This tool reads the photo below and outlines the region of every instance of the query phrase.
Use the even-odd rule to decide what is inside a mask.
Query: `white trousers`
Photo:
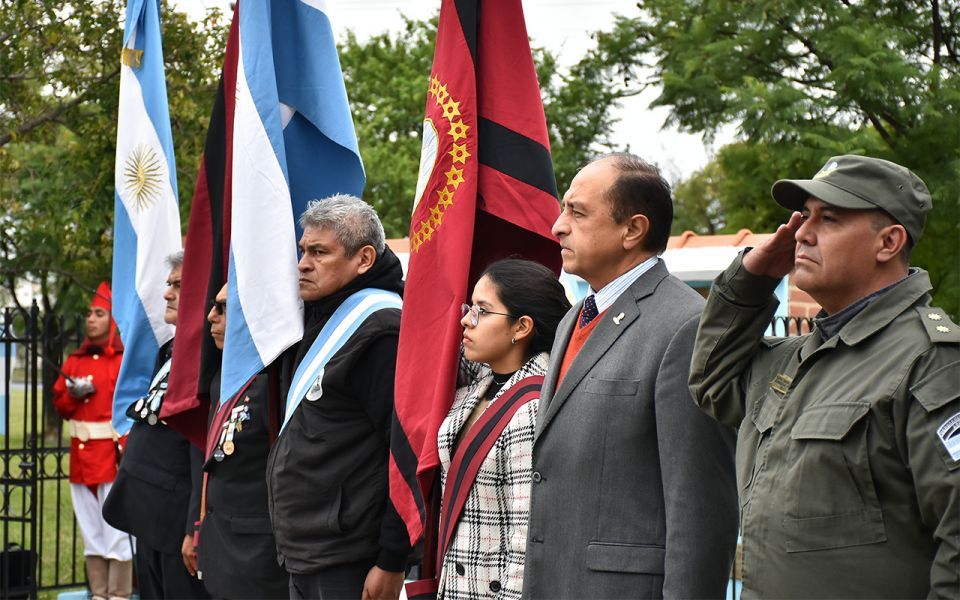
[[[84,556],[101,556],[107,559],[126,561],[132,559],[131,544],[131,539],[127,534],[112,527],[106,523],[102,516],[102,510],[103,504],[112,486],[112,482],[98,484],[96,496],[91,492],[87,485],[70,483],[71,496],[75,513],[84,542]]]

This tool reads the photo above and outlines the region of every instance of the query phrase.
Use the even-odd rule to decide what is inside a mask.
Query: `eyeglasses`
[[[462,304],[461,309],[461,319],[469,313],[471,316],[470,324],[474,327],[478,326],[479,322],[480,316],[485,315],[497,315],[504,316],[516,319],[517,317],[511,314],[490,311],[480,307],[475,304],[473,305]]]
[[[217,314],[222,316],[224,314],[226,306],[226,301],[219,301],[213,298],[210,303],[210,309],[215,310]]]

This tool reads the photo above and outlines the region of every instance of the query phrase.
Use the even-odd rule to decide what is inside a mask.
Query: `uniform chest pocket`
[[[787,457],[786,482],[786,516],[783,520],[787,552],[800,552],[878,543],[886,540],[883,519],[870,467],[867,441],[870,405],[866,402],[842,402],[806,408],[796,421],[790,435],[791,443]]]

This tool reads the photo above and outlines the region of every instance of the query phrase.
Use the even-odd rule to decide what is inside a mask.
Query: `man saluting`
[[[714,281],[698,332],[690,378],[691,390],[704,411],[739,429],[737,462],[743,533],[743,597],[847,597],[880,598],[960,597],[960,330],[941,310],[930,305],[928,273],[909,266],[910,249],[920,240],[931,199],[925,184],[906,168],[884,160],[857,156],[832,157],[811,180],[778,180],[771,191],[776,202],[796,212],[764,244],[746,252]],[[792,271],[793,282],[824,307],[811,334],[783,339],[762,336],[777,305],[773,291],[782,277]]]

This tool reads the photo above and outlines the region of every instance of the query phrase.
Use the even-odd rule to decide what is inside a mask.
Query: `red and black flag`
[[[224,90],[235,90],[237,76],[239,8],[236,8],[230,29],[221,78],[210,121],[187,228],[177,324],[169,384],[161,409],[161,419],[201,449],[206,438],[210,386],[221,362],[221,351],[217,349],[210,335],[210,325],[206,318],[212,300],[226,281],[230,234],[232,141],[235,95]]]
[[[481,272],[493,261],[510,256],[538,261],[559,273],[561,262],[558,243],[549,230],[560,213],[543,108],[520,1],[443,0],[425,111],[421,165],[410,231],[410,251],[396,373],[396,412],[398,422],[393,435],[390,469],[391,498],[406,523],[412,543],[423,534],[426,514],[437,507],[424,507],[424,497],[430,503],[437,465],[437,431],[453,400],[461,339],[460,307]]]

